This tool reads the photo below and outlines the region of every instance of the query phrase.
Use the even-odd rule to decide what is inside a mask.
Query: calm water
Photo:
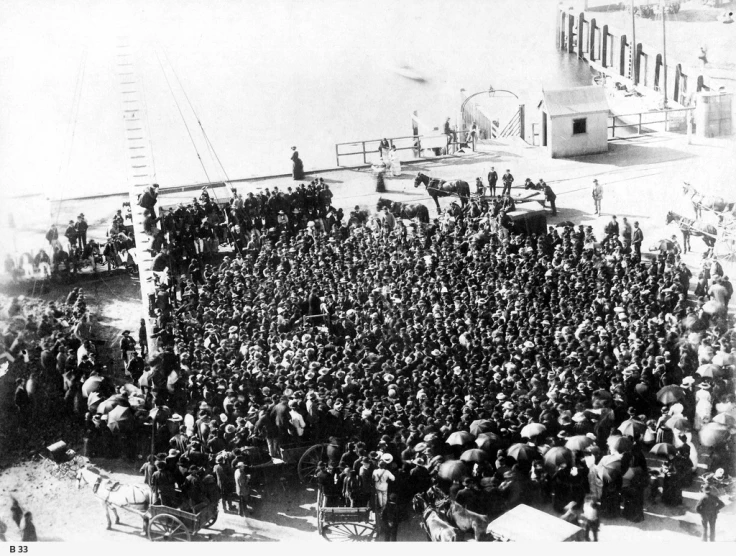
[[[223,179],[224,175],[208,149],[193,113],[199,118],[229,178],[290,171],[290,145],[298,145],[307,169],[335,165],[334,144],[339,142],[409,134],[412,110],[429,126],[441,126],[447,116],[457,117],[461,87],[470,93],[493,87],[515,91],[527,105],[528,119],[536,121],[541,89],[590,84],[588,67],[554,49],[556,2],[541,0],[444,1],[406,0],[388,2],[320,1],[224,2],[128,3],[124,10],[91,5],[73,11],[38,0],[11,1],[0,23],[0,73],[9,77],[0,81],[0,189],[7,195],[48,191],[54,198],[125,189],[126,175],[122,163],[123,139],[118,94],[112,70],[111,42],[126,20],[141,38],[144,55],[138,69],[143,76],[157,181],[165,186]],[[422,84],[397,75],[390,68],[408,64],[427,79]],[[77,111],[73,112],[75,88],[81,83]],[[189,138],[190,132],[197,143],[201,164]],[[162,64],[174,91],[175,101],[164,76]],[[179,109],[184,113],[189,129],[183,124]]]

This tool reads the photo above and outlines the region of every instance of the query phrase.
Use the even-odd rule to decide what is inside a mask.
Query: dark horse
[[[697,220],[690,219],[671,211],[667,213],[666,222],[668,224],[674,221],[679,227],[683,236],[683,249],[686,253],[690,246],[690,235],[701,236],[704,242],[709,249],[713,248],[716,242],[717,228],[710,224]]]
[[[414,182],[414,187],[418,187],[421,184],[425,185],[429,194],[435,202],[438,213],[441,209],[438,201],[438,197],[459,196],[462,205],[464,206],[469,202],[470,194],[470,187],[468,183],[462,180],[458,180],[446,181],[435,178],[431,178],[423,173],[419,173]]]
[[[417,218],[421,223],[429,223],[429,209],[425,206],[419,203],[413,204],[402,203],[397,201],[393,201],[389,199],[379,198],[377,205],[377,210],[379,211],[386,207],[394,216],[409,219]]]

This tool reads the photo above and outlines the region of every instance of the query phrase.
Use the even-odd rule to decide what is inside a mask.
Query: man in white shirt
[[[291,419],[291,423],[296,431],[297,437],[302,437],[306,424],[301,414],[297,411],[298,405],[298,401],[294,400],[290,400],[289,404]]]

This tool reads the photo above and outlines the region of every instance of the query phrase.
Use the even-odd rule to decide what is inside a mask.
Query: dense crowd
[[[732,335],[726,317],[732,289],[725,276],[708,275],[702,297],[688,303],[690,272],[675,252],[662,250],[654,261],[645,263],[611,225],[600,243],[590,227],[559,227],[538,235],[513,235],[498,229],[498,220],[481,207],[431,222],[392,228],[385,226],[297,227],[249,246],[258,220],[267,229],[282,212],[278,192],[258,201],[234,198],[228,210],[230,228],[252,229],[245,248],[176,279],[181,267],[163,282],[152,300],[158,353],[145,363],[129,335],[121,347],[130,384],[119,388],[115,404],[135,406],[142,421],[151,407],[158,409],[152,455],[142,471],[158,496],[169,504],[181,490],[193,505],[208,497],[205,486],[215,481],[224,500],[237,494],[245,512],[249,480],[255,465],[281,458],[284,445],[325,442],[329,449],[316,477],[329,505],[372,504],[377,513],[393,504],[406,508],[413,495],[430,489],[476,513],[493,517],[520,503],[551,506],[596,535],[598,516],[643,520],[645,498],[676,506],[697,474],[698,452],[708,451],[709,472],[719,479],[733,475],[734,400]],[[107,431],[90,436],[92,453],[116,456],[116,440]],[[291,207],[319,216],[321,209],[291,192]],[[141,453],[151,429],[117,448]],[[87,422],[100,430],[101,416],[91,410]],[[662,468],[653,471],[646,458],[662,457]],[[253,210],[267,210],[270,216],[248,220]],[[164,215],[161,226],[172,237]]]

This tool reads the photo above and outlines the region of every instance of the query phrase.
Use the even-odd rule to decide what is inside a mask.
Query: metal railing
[[[362,159],[362,164],[369,164],[373,162],[369,158],[379,158],[379,147],[383,139],[373,139],[340,143],[335,144],[336,165],[341,167],[341,158],[360,156]],[[442,147],[446,148],[447,144],[447,136],[443,134],[429,136],[415,135],[394,137],[386,138],[390,147],[395,146],[397,151],[404,151],[409,150],[414,151],[414,158],[421,158],[421,149],[430,148],[435,148],[439,139],[444,139]],[[348,152],[341,150],[341,147],[354,147],[355,149]]]
[[[660,124],[664,124],[664,131],[669,131],[668,124],[677,123],[679,127],[684,122],[684,129],[686,132],[687,124],[688,112],[693,111],[695,107],[687,107],[685,108],[671,109],[641,112],[626,114],[617,114],[608,116],[612,122],[608,127],[611,132],[610,139],[616,138],[616,129],[629,128],[636,128],[637,135],[654,132],[659,130],[648,129],[652,126]],[[685,117],[683,119],[671,116],[680,114]],[[658,115],[663,115],[663,119],[656,119]],[[623,120],[628,118],[630,121]]]

